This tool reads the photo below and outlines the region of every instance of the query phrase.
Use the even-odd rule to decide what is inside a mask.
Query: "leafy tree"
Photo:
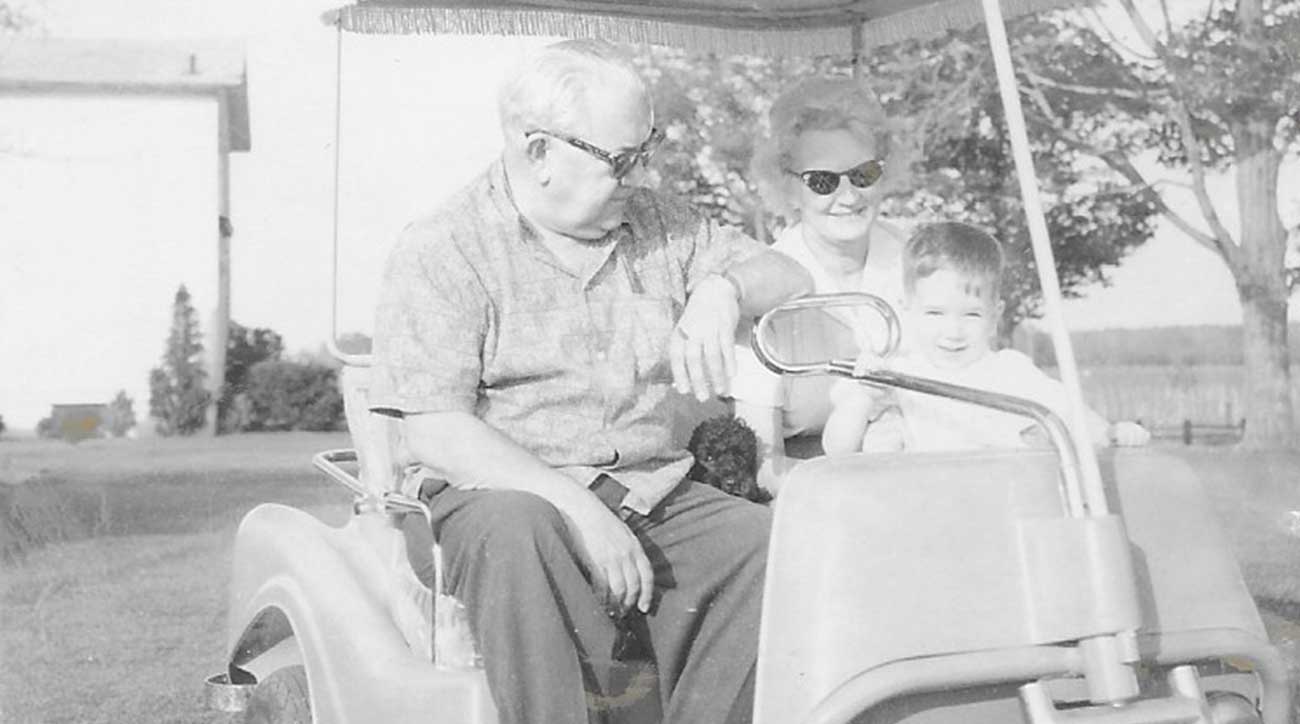
[[[181,284],[174,298],[172,322],[161,366],[150,370],[150,413],[159,434],[164,436],[193,434],[204,427],[206,410],[211,401],[210,394],[204,387],[205,374],[201,357],[203,349],[197,316],[185,286]]]
[[[1242,308],[1246,373],[1247,427],[1243,444],[1250,446],[1296,446],[1299,439],[1290,387],[1290,360],[1287,345],[1287,304],[1295,274],[1285,266],[1287,235],[1279,214],[1278,189],[1283,159],[1300,151],[1300,6],[1292,0],[1203,0],[1199,17],[1180,25],[1170,14],[1170,3],[1160,2],[1148,17],[1130,0],[1120,0],[1129,34],[1110,26],[1100,15],[1084,13],[1058,25],[1056,36],[1022,48],[1031,69],[1025,74],[1027,102],[1035,123],[1049,129],[1060,146],[1100,162],[1181,231],[1188,242],[1213,251],[1233,274]],[[1230,230],[1206,182],[1211,173],[1232,171],[1239,222],[1237,231]],[[1184,215],[1171,200],[1179,190],[1190,190],[1196,206],[1195,216]],[[1143,171],[1140,160],[1153,157],[1160,163],[1162,179]],[[1138,37],[1142,47],[1130,47],[1121,37]]]
[[[279,360],[284,350],[281,335],[267,328],[247,328],[232,320],[229,326],[222,395],[218,403],[218,418],[221,432],[228,432],[244,429],[248,423],[246,418],[248,407],[246,399],[242,399],[247,394],[249,375],[252,367],[263,360]]]
[[[761,203],[748,176],[749,161],[753,153],[754,130],[761,128],[774,97],[788,81],[829,65],[829,61],[692,54],[680,50],[654,47],[642,50],[636,59],[644,75],[652,84],[656,107],[656,122],[669,137],[653,163],[660,185],[689,200],[720,222],[743,227],[752,237],[765,238],[767,230]]]
[[[910,116],[923,118],[928,128],[913,167],[912,189],[904,204],[909,216],[922,219],[945,218],[958,219],[984,227],[1002,241],[1009,261],[1002,292],[1004,304],[1000,333],[1005,343],[1021,321],[1042,316],[1042,298],[1025,214],[1015,174],[1001,103],[993,79],[994,71],[985,51],[967,52],[978,44],[960,36],[947,43],[948,56],[963,58],[964,71],[958,95],[965,100],[941,116],[933,116],[928,102],[911,109]],[[1152,236],[1156,207],[1145,198],[1128,193],[1123,185],[1080,166],[1075,155],[1055,145],[1049,135],[1037,131],[1029,137],[1035,156],[1041,197],[1053,247],[1056,269],[1064,297],[1078,297],[1080,286],[1108,283],[1108,270],[1120,264],[1126,254]],[[937,85],[923,73],[914,73],[915,63],[899,63],[897,59],[911,51],[897,52],[893,71],[909,84],[900,98],[923,97]],[[927,50],[917,61],[931,64],[944,56]],[[951,98],[954,88],[940,97]]]
[[[310,362],[267,360],[256,364],[250,369],[247,397],[250,407],[249,430],[296,430],[323,431],[340,429],[343,422],[343,400],[338,388],[337,373],[333,368]]]
[[[119,390],[108,406],[104,423],[107,430],[112,437],[118,438],[125,437],[137,422],[133,407],[133,400],[126,394],[125,390]]]
[[[957,219],[983,225],[1010,247],[1002,333],[1006,338],[1021,320],[1039,316],[1041,300],[993,74],[981,28],[925,42],[911,42],[874,50],[863,66],[864,80],[880,98],[892,123],[894,149],[886,182],[892,195],[884,210],[896,218],[914,221]],[[754,140],[776,95],[793,81],[809,75],[849,74],[845,60],[700,56],[654,48],[639,58],[642,69],[655,86],[658,122],[671,139],[656,160],[660,184],[688,197],[721,222],[740,225],[761,239],[768,225],[747,172]],[[1107,272],[1133,247],[1149,238],[1154,205],[1126,193],[1120,184],[1076,163],[1078,156],[1039,128],[1032,140],[1039,159],[1045,206],[1063,292],[1074,296],[1084,284],[1108,282]],[[1016,33],[1047,32],[1044,28],[1021,23]]]
[[[17,5],[7,2],[0,2],[0,35],[18,32],[32,25],[32,19]]]

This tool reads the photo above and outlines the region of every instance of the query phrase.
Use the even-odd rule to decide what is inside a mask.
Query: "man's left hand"
[[[684,394],[691,392],[702,402],[713,395],[725,393],[735,372],[735,332],[739,319],[739,303],[735,289],[732,284],[719,276],[709,276],[699,282],[690,295],[684,310],[671,335],[669,346],[670,362],[677,391]]]

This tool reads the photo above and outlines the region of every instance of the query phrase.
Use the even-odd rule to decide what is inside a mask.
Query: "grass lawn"
[[[232,717],[204,712],[201,698],[203,678],[222,667],[225,596],[234,526],[256,503],[274,501],[298,506],[334,524],[348,516],[348,494],[309,467],[312,453],[349,444],[343,434],[274,434],[191,440],[89,441],[76,446],[50,441],[0,442],[0,514],[9,511],[9,534],[0,563],[0,722],[229,722]],[[1300,660],[1300,531],[1300,453],[1238,453],[1228,448],[1169,448],[1169,452],[1188,458],[1201,473],[1234,546],[1249,586],[1260,600],[1271,635],[1293,660]],[[25,544],[13,537],[14,509],[37,510],[19,523],[43,529],[44,540]]]
[[[231,719],[202,710],[202,681],[222,667],[225,603],[234,528],[243,513],[261,501],[278,501],[301,507],[332,523],[347,517],[349,496],[310,467],[310,455],[323,449],[348,446],[345,435],[282,434],[187,440],[91,441],[74,446],[52,441],[0,443],[0,479],[16,470],[39,476],[20,487],[53,487],[67,504],[56,509],[66,525],[51,532],[49,541],[8,558],[0,572],[0,722],[223,722]]]

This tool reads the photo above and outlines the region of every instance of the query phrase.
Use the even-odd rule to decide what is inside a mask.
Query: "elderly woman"
[[[900,258],[903,234],[878,216],[886,181],[887,122],[880,104],[868,89],[850,77],[807,79],[785,91],[770,109],[770,134],[759,142],[750,170],[768,210],[785,223],[773,247],[796,260],[812,274],[816,293],[859,291],[870,292],[896,304],[901,295]],[[813,445],[830,412],[830,378],[823,377],[781,378],[762,367],[749,349],[747,333],[740,335],[737,352],[737,374],[731,386],[736,416],[746,421],[758,436],[761,461],[759,483],[773,492],[792,465],[786,449]]]

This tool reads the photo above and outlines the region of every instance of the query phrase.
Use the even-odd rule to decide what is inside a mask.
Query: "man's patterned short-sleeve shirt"
[[[570,271],[537,238],[512,202],[502,164],[498,162],[432,216],[408,226],[387,262],[375,328],[375,366],[370,399],[372,409],[403,414],[444,411],[470,411],[553,467],[562,468],[584,486],[605,471],[631,489],[628,506],[645,514],[682,479],[692,459],[675,441],[674,427],[691,418],[685,409],[695,402],[674,392],[666,345],[691,289],[700,280],[766,248],[735,230],[718,227],[685,204],[640,188],[627,203],[626,222],[611,234],[608,256],[588,279]]]

